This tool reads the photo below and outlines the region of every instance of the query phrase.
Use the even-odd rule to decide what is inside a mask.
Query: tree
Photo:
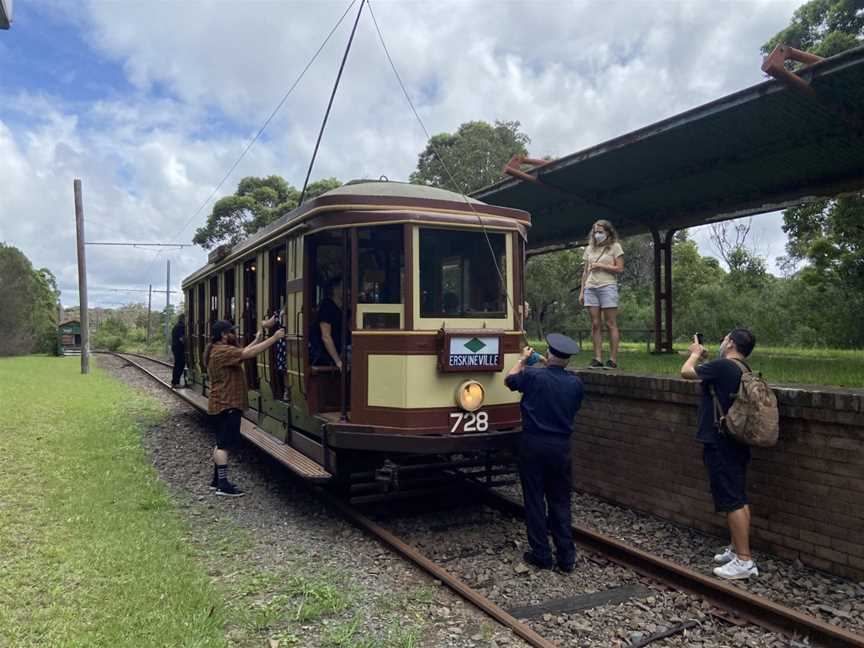
[[[51,352],[55,350],[57,337],[58,300],[59,296],[54,275],[47,269],[35,270],[25,255],[15,247],[0,243],[0,332],[0,355],[15,355],[36,352]]]
[[[864,2],[860,0],[810,0],[795,11],[790,25],[778,33],[762,46],[762,54],[768,54],[780,43],[824,57],[832,56],[859,45],[864,38]]]
[[[818,277],[824,282],[852,282],[848,285],[858,291],[864,291],[864,192],[856,195],[804,204],[784,211],[784,231],[789,237],[783,270],[790,272],[798,262],[805,261],[815,270],[809,273],[811,283]],[[811,0],[795,11],[790,25],[763,45],[762,52],[768,54],[779,42],[823,56],[830,56],[860,45],[864,39],[864,0]]]
[[[531,139],[519,130],[520,121],[496,121],[494,126],[482,121],[472,121],[461,124],[455,133],[440,133],[432,136],[424,150],[419,154],[417,169],[410,177],[410,182],[443,188],[459,193],[469,193],[493,183],[501,177],[501,170],[513,155],[527,155],[527,146]]]
[[[256,177],[246,177],[241,180],[235,193],[216,201],[204,227],[197,229],[192,242],[206,249],[211,249],[221,244],[233,245],[297,207],[299,203],[300,191],[275,174],[264,178]],[[340,186],[341,182],[335,178],[327,178],[310,183],[304,198],[304,202]]]
[[[526,298],[529,304],[529,311],[526,323],[529,335],[541,338],[548,332],[553,330],[571,332],[578,326],[577,318],[582,309],[578,300],[582,270],[583,256],[581,250],[573,249],[533,256],[529,260],[525,271],[526,283]]]

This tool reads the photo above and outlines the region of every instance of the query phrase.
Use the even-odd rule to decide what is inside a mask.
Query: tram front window
[[[506,253],[505,234],[487,233],[480,231],[461,231],[438,229],[420,229],[420,317],[480,318],[506,318],[506,296],[504,282],[506,278]]]

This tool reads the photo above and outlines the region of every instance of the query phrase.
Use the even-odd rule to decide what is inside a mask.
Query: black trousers
[[[180,384],[180,379],[183,375],[186,362],[185,351],[181,349],[172,349],[174,360],[171,384],[175,386]]]
[[[572,486],[569,441],[565,444],[557,441],[550,442],[542,438],[523,433],[520,444],[519,468],[525,506],[528,541],[534,557],[537,561],[551,566],[553,562],[547,535],[552,534],[558,562],[562,564],[572,564],[575,560],[575,548],[572,535],[570,494]]]

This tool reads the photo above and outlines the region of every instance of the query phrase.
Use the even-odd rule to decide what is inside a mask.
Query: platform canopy
[[[864,189],[864,46],[830,58],[797,72],[810,88],[773,79],[528,171],[533,178],[509,178],[474,193],[473,197],[491,204],[531,211],[533,224],[528,234],[530,250],[584,240],[593,222],[601,217],[612,221],[623,235],[649,231],[676,229],[777,210],[816,197],[828,197]]]
[[[13,0],[0,0],[0,29],[9,29],[12,21],[12,6]]]

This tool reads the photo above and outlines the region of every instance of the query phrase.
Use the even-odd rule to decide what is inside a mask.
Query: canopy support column
[[[662,238],[659,231],[655,228],[651,228],[651,233],[653,241],[654,257],[654,295],[655,317],[655,344],[654,353],[673,353],[672,271],[672,248],[675,229],[666,230]]]

